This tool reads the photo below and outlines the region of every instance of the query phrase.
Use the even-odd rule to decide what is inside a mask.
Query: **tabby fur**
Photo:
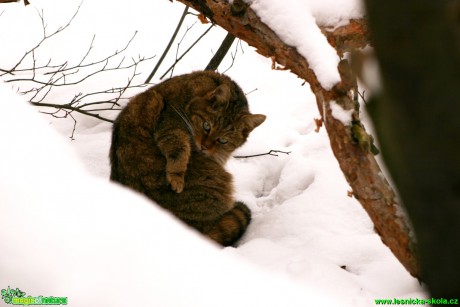
[[[225,170],[224,165],[234,150],[243,144],[251,131],[265,120],[265,115],[250,114],[246,98],[240,87],[227,76],[209,71],[201,71],[175,77],[154,86],[132,98],[126,107],[122,110],[114,123],[110,153],[111,169],[111,180],[129,187],[145,195],[189,225],[220,244],[226,246],[234,244],[244,233],[251,219],[251,212],[243,202],[234,202],[233,193],[232,175]]]

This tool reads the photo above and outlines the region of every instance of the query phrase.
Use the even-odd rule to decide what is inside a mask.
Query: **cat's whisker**
[[[183,112],[182,112],[175,107],[171,104],[171,106],[175,112],[179,115],[186,125],[187,129],[189,130],[192,135],[195,135],[194,130],[187,115]]]
[[[228,159],[224,156],[219,154],[216,154],[213,156],[216,161],[217,162],[221,165],[225,165],[227,160]]]
[[[186,122],[190,128],[191,129],[192,135],[195,135],[193,125],[192,127],[191,121],[187,114],[183,111],[181,111],[181,112],[184,117],[183,117]]]

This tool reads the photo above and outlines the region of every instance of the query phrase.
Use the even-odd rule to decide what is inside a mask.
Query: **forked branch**
[[[13,84],[19,94],[23,94],[31,104],[40,108],[42,112],[58,118],[70,118],[76,123],[73,113],[78,113],[112,123],[112,118],[101,113],[108,111],[114,111],[118,112],[121,108],[121,102],[128,90],[146,86],[144,83],[136,83],[135,79],[139,75],[138,68],[140,64],[154,58],[154,56],[146,57],[127,58],[123,55],[136,37],[136,31],[121,48],[102,58],[90,60],[95,41],[94,35],[89,46],[83,56],[75,65],[67,61],[56,63],[51,59],[40,65],[37,53],[44,42],[51,39],[59,33],[68,28],[80,10],[81,3],[75,13],[65,25],[50,33],[47,28],[43,12],[38,12],[41,22],[42,36],[38,43],[30,49],[10,68],[0,68],[0,76],[4,82]],[[121,86],[100,89],[87,93],[78,92],[67,102],[53,102],[52,94],[55,89],[65,87],[75,91],[76,85],[82,85],[89,80],[107,73],[116,72],[129,73],[126,83]]]

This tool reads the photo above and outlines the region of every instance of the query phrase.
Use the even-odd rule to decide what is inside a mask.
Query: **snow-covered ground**
[[[0,86],[0,251],[0,289],[18,288],[32,296],[67,296],[71,306],[373,306],[377,298],[425,298],[426,294],[416,280],[410,276],[381,241],[366,213],[355,199],[347,196],[349,188],[331,151],[325,129],[315,132],[314,118],[319,118],[313,94],[301,80],[286,71],[271,71],[271,61],[258,55],[251,47],[241,44],[231,50],[238,53],[232,66],[231,56],[220,67],[221,72],[231,66],[227,73],[247,92],[252,112],[267,114],[267,121],[254,131],[248,141],[236,154],[248,155],[280,150],[291,154],[229,160],[228,169],[234,174],[237,199],[246,202],[253,212],[253,221],[237,247],[221,249],[210,244],[142,197],[108,182],[109,170],[108,151],[110,144],[111,124],[76,114],[77,126],[72,140],[73,121],[39,114],[33,108],[24,106],[21,99],[11,93],[11,82]],[[137,35],[125,54],[126,58],[157,55],[153,60],[139,67],[138,84],[147,77],[167,43],[183,10],[179,2],[138,0],[130,1],[85,1],[71,26],[45,43],[34,57],[44,64],[50,59],[78,63],[87,50],[94,33],[96,37],[90,59],[98,59],[122,48],[137,29]],[[17,4],[0,5],[0,68],[8,68],[39,40],[42,29],[36,9],[43,9],[48,31],[52,32],[70,19],[79,3],[75,1],[36,0],[28,7]],[[309,9],[283,12],[280,23],[287,30],[289,13],[297,23],[305,13],[325,24],[343,23],[344,19],[363,12],[358,2],[349,0],[309,1],[295,0]],[[204,68],[226,33],[216,27],[176,67],[174,75]],[[105,74],[78,85],[51,92],[48,98],[52,102],[68,102],[75,94],[125,85],[129,72]],[[208,26],[197,23],[189,30],[180,47],[179,54]],[[175,58],[176,43],[153,82],[159,82],[158,78]],[[269,1],[255,0],[255,4],[264,11],[274,13]],[[330,60],[328,53],[312,52],[318,63]],[[334,80],[336,71],[322,71],[326,83]],[[301,34],[292,28],[288,34],[296,42]],[[189,27],[196,21],[196,17],[188,16],[184,25]],[[106,116],[115,117],[116,113],[105,112]]]

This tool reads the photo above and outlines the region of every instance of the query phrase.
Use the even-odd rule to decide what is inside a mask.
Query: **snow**
[[[297,48],[299,53],[305,57],[321,84],[326,90],[330,90],[334,85],[340,81],[340,76],[337,67],[340,59],[333,47],[329,45],[326,38],[321,32],[307,2],[302,0],[275,1],[261,0],[254,0],[250,2],[251,7],[261,19],[266,24],[287,44]]]
[[[343,107],[338,104],[334,101],[331,101],[330,104],[331,111],[334,118],[339,120],[340,121],[346,126],[347,126],[351,125],[352,119],[352,115],[354,111],[353,109],[347,110],[343,109]]]
[[[290,152],[245,159],[231,159],[226,167],[234,174],[237,199],[244,201],[253,212],[253,221],[237,247],[222,249],[211,244],[141,196],[109,182],[108,150],[110,145],[111,124],[76,114],[77,124],[73,142],[69,137],[73,129],[72,119],[57,119],[38,113],[10,91],[12,83],[0,84],[0,196],[0,289],[17,287],[33,296],[68,296],[70,306],[358,306],[373,306],[376,298],[425,298],[426,294],[418,282],[408,274],[376,234],[370,219],[356,200],[347,196],[348,186],[331,151],[324,127],[316,134],[314,118],[320,118],[311,89],[287,71],[271,71],[271,61],[261,57],[244,43],[228,73],[248,94],[252,112],[267,114],[267,120],[251,134],[250,139],[235,155],[249,155],[267,152],[272,149]],[[48,42],[35,57],[44,63],[50,58],[79,62],[96,32],[93,60],[122,47],[135,31],[140,31],[124,56],[161,54],[183,10],[182,4],[165,1],[136,0],[128,8],[123,1],[85,2],[71,26],[53,40]],[[18,4],[0,5],[0,26],[7,24],[10,31],[1,33],[0,68],[9,67],[40,37],[40,23],[34,8],[43,8],[50,32],[66,22],[80,2],[74,1],[35,0],[28,8]],[[284,17],[272,18],[292,31],[293,41],[299,38],[297,28],[284,23],[289,15],[295,21],[303,8],[315,17],[329,15],[332,20],[345,20],[345,9],[360,13],[357,1],[319,1],[307,0],[293,11],[281,7]],[[175,69],[175,74],[203,68],[225,35],[220,29],[214,29]],[[50,93],[49,100],[66,101],[76,93],[125,84],[130,72],[124,74],[108,74],[85,83]],[[207,26],[198,24],[190,30],[179,49],[184,50]],[[140,67],[137,81],[142,83],[156,63],[155,59]],[[173,50],[160,70],[164,70],[176,58]],[[260,1],[259,7],[277,6],[276,1]],[[325,79],[334,79],[334,69],[324,70]],[[325,53],[319,53],[322,62],[336,61]],[[192,26],[196,17],[188,16],[185,25]],[[231,67],[231,59],[226,59],[220,69]],[[348,112],[340,110],[332,116],[339,118]]]
[[[322,26],[326,26],[334,28],[348,24],[349,19],[357,19],[362,18],[365,14],[364,6],[362,1],[358,0],[324,0],[320,1],[316,0],[303,0],[309,7],[311,12],[315,19],[318,24]]]
[[[7,146],[2,148],[0,191],[2,196],[0,222],[1,227],[0,238],[0,283],[5,289],[10,285],[34,296],[42,295],[67,296],[70,306],[145,306],[148,301],[150,306],[240,306],[242,301],[249,306],[260,304],[264,306],[303,306],[307,301],[319,306],[328,306],[334,302],[320,295],[321,290],[314,291],[314,285],[310,288],[301,287],[284,278],[269,274],[257,268],[238,257],[224,254],[216,247],[185,227],[168,214],[133,192],[88,174],[83,168],[70,145],[52,129],[46,125],[45,121],[2,85],[0,89],[1,105],[0,122],[1,138]]]

